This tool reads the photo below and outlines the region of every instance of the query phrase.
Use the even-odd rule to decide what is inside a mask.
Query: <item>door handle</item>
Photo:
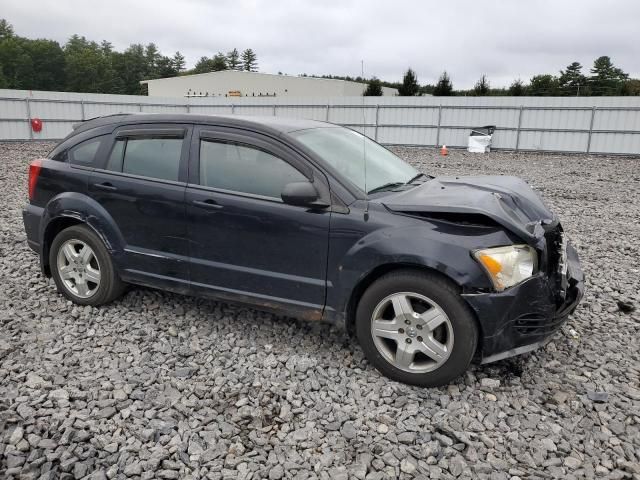
[[[192,203],[193,204],[199,207],[211,209],[222,209],[223,207],[222,205],[218,204],[215,200],[211,199],[208,199],[204,200],[193,200]]]
[[[108,182],[102,182],[104,183],[94,184],[93,187],[100,190],[109,191],[116,191],[117,187]]]

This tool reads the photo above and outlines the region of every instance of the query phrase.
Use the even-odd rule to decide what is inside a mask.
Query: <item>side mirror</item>
[[[285,185],[281,194],[281,197],[284,203],[295,206],[310,207],[323,208],[329,205],[317,201],[319,197],[317,190],[311,182],[305,181],[307,182],[293,182]]]

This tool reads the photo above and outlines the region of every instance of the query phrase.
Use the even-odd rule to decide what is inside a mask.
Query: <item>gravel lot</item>
[[[445,159],[432,150],[402,148],[398,153],[428,173],[507,173],[521,176],[538,188],[562,218],[582,257],[589,289],[580,308],[546,348],[523,358],[475,368],[454,384],[440,389],[418,389],[386,380],[368,365],[355,341],[330,326],[300,322],[230,305],[137,288],[110,306],[78,308],[57,294],[52,282],[40,277],[37,258],[26,246],[20,210],[26,199],[27,161],[48,152],[49,144],[0,144],[0,286],[0,478],[212,478],[244,479],[317,478],[324,479],[439,478],[640,478],[640,314],[619,311],[618,300],[640,307],[640,159],[498,153],[475,155],[454,151]]]

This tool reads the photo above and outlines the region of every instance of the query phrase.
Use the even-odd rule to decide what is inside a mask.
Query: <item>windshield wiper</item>
[[[420,172],[409,180],[409,181],[406,182],[407,185],[412,183],[421,177],[426,177],[431,178],[430,176],[424,173]]]
[[[393,189],[393,188],[405,185],[405,183],[403,182],[389,182],[391,183],[387,183],[368,191],[368,194],[376,193],[379,192]]]

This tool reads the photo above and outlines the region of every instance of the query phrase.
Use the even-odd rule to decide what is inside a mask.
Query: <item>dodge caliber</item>
[[[60,293],[77,304],[98,306],[118,298],[128,283],[244,304],[311,321],[323,320],[342,326],[357,338],[369,362],[383,374],[398,381],[421,386],[442,386],[463,373],[472,361],[487,363],[530,351],[546,343],[576,307],[583,294],[583,276],[575,249],[570,245],[559,220],[525,182],[513,176],[434,176],[419,172],[390,151],[356,131],[322,122],[267,117],[121,114],[84,121],[45,158],[32,161],[29,168],[29,202],[22,213],[30,247],[38,253],[43,274],[52,277]]]

